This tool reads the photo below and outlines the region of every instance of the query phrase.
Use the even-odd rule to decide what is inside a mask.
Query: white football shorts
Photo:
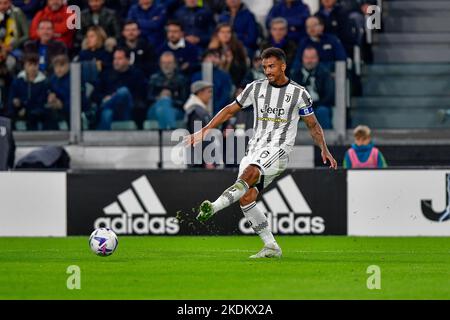
[[[258,182],[255,186],[258,190],[260,192],[265,188],[288,167],[287,166],[289,158],[289,154],[284,150],[280,148],[272,147],[268,147],[266,148],[261,148],[251,153],[247,154],[242,159],[240,163],[238,178],[242,175],[245,169],[250,165],[256,165],[259,169],[261,174],[260,178]]]

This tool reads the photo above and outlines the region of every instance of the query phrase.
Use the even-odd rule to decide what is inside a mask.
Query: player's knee
[[[244,171],[241,177],[244,181],[246,181],[249,186],[252,186],[258,182],[260,176],[260,172],[258,168],[256,166],[250,165],[244,170]]]

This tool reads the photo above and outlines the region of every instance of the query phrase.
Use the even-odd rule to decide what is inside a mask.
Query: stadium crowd
[[[264,76],[259,53],[267,47],[279,47],[286,52],[290,78],[307,88],[313,99],[316,115],[324,128],[332,128],[332,110],[334,103],[333,68],[335,61],[344,61],[353,56],[353,46],[364,46],[364,11],[374,0],[320,0],[320,10],[312,16],[308,6],[300,0],[287,0],[275,1],[263,24],[257,21],[251,6],[258,6],[258,1],[225,0],[80,0],[76,1],[52,0],[0,0],[0,114],[11,118],[16,124],[25,123],[27,130],[57,130],[63,128],[62,124],[70,125],[70,62],[79,61],[82,69],[82,107],[84,123],[87,129],[109,130],[114,122],[125,121],[134,123],[138,129],[146,129],[149,122],[157,122],[160,129],[171,129],[187,125],[197,113],[186,115],[193,103],[193,94],[203,97],[201,92],[191,92],[191,84],[202,79],[201,62],[211,62],[213,66],[212,107],[205,103],[195,103],[205,111],[200,113],[199,120],[206,121],[241,92],[247,83]],[[73,14],[66,9],[70,4],[81,7],[80,29],[70,29],[67,23]],[[203,85],[201,90],[211,91],[211,86]]]

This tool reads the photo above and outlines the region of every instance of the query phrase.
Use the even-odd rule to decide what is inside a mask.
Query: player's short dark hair
[[[184,31],[183,25],[177,20],[170,20],[166,23],[166,27],[169,27],[167,26],[173,25],[177,26],[182,30],[180,31]]]
[[[285,52],[281,49],[279,48],[272,47],[265,49],[261,54],[261,58],[264,59],[271,58],[269,57],[274,57],[284,63],[286,63],[286,56]]]
[[[117,52],[124,52],[125,55],[128,60],[130,60],[131,56],[131,52],[128,48],[121,46],[114,48],[114,53],[112,54],[115,54]]]

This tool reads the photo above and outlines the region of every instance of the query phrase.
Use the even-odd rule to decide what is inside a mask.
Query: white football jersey
[[[287,152],[291,152],[294,145],[297,132],[299,117],[313,115],[312,101],[311,97],[304,87],[291,80],[282,86],[276,86],[269,83],[268,79],[260,79],[248,84],[238,97],[237,96],[236,101],[243,109],[253,105],[254,111],[254,134],[249,142],[247,152],[252,153],[263,147],[270,146],[281,148]]]

